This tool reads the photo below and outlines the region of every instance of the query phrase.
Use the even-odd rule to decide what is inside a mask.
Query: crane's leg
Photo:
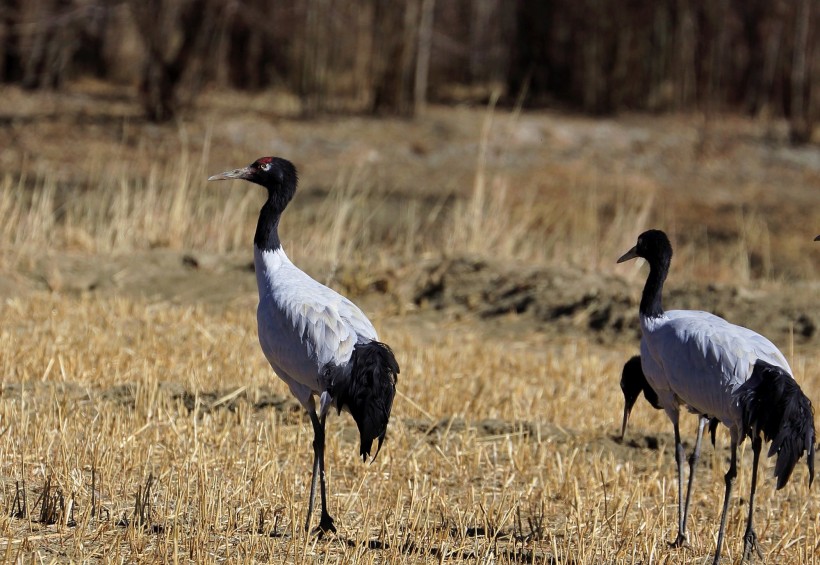
[[[723,541],[728,512],[728,508],[732,487],[737,474],[737,440],[733,437],[731,443],[731,458],[730,467],[725,476],[725,493],[719,531],[716,550],[713,563],[715,565],[719,564],[721,550]]]
[[[679,536],[686,540],[686,528],[687,522],[696,467],[700,454],[702,438],[708,419],[702,416],[699,418],[696,442],[692,454],[689,460],[689,470],[690,468],[686,497],[683,511],[682,526],[682,530]]]
[[[686,544],[684,509],[683,484],[683,467],[685,455],[683,446],[681,442],[679,427],[678,421],[674,421],[675,451],[675,455],[677,467],[678,489],[679,523],[679,529],[677,537],[673,542],[669,542],[670,547],[681,547]]]
[[[753,454],[753,461],[752,480],[749,504],[749,510],[746,529],[744,536],[744,551],[742,559],[752,561],[752,550],[756,552],[759,558],[763,559],[763,553],[757,542],[757,537],[753,527],[753,510],[756,487],[758,466],[762,445],[762,440],[759,435],[752,440]]]
[[[321,516],[319,526],[316,528],[315,533],[336,532],[333,519],[327,512],[326,492],[324,462],[325,434],[325,414],[320,418],[313,409],[309,412],[314,431],[314,439],[313,443],[314,453],[314,460],[308,511],[304,530],[309,531],[310,521],[315,500],[317,480],[320,484],[321,502]]]
[[[324,440],[323,435],[324,431],[319,424],[318,417],[314,410],[310,410],[309,413],[314,431],[313,450],[314,448],[314,459],[312,471],[312,476],[308,508],[305,526],[305,531],[309,531],[311,518],[315,500],[316,488],[319,472],[319,457],[321,446],[323,446]]]

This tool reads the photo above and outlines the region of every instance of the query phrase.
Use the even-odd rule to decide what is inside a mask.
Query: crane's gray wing
[[[653,336],[652,343],[656,359],[661,359],[669,385],[684,402],[711,416],[716,416],[726,412],[725,400],[727,392],[732,391],[743,384],[750,376],[755,363],[759,358],[782,368],[791,373],[790,367],[781,352],[766,338],[748,329],[728,323],[721,318],[708,313],[687,311],[677,316],[678,311],[669,311],[670,321]]]
[[[377,334],[372,324],[359,308],[349,300],[331,289],[317,282],[300,271],[304,276],[293,280],[277,294],[276,298],[290,319],[309,355],[321,367],[330,362],[340,365],[348,361],[357,342],[377,339]]]
[[[303,303],[293,317],[294,325],[302,336],[302,340],[308,349],[309,355],[315,358],[321,367],[330,362],[340,365],[348,361],[357,342],[376,339],[376,333],[372,325],[362,312],[349,300],[337,295],[340,300],[317,303]]]
[[[742,384],[750,376],[754,363],[759,359],[784,369],[791,374],[790,366],[780,350],[768,339],[750,329],[730,323],[722,318],[707,312],[695,311],[671,311],[672,326],[677,335],[677,340],[686,344],[687,354],[686,364],[701,370],[710,370],[720,366],[727,374],[731,373],[738,384]],[[685,312],[679,319],[674,316],[679,312]]]

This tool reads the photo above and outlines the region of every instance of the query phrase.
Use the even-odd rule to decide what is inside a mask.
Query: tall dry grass
[[[302,170],[303,186],[283,219],[283,236],[289,251],[297,257],[303,254],[327,265],[392,261],[413,262],[420,256],[476,254],[505,260],[576,265],[591,270],[612,271],[615,260],[644,228],[661,226],[683,242],[676,247],[677,277],[751,283],[762,270],[764,280],[774,276],[771,257],[779,244],[761,212],[737,213],[732,220],[739,235],[733,244],[712,240],[701,228],[680,223],[674,209],[667,208],[656,186],[639,177],[557,167],[537,177],[522,179],[497,164],[513,158],[514,146],[509,140],[520,116],[516,112],[499,115],[491,105],[485,111],[477,145],[472,186],[467,190],[435,196],[398,193],[383,181],[379,163],[356,159],[340,167],[332,184],[317,187],[311,180],[311,170]],[[224,253],[249,249],[258,210],[264,198],[261,189],[245,183],[208,183],[205,179],[225,165],[213,165],[210,127],[201,143],[193,147],[183,126],[179,128],[178,153],[162,155],[155,147],[115,145],[105,154],[90,153],[77,174],[66,179],[60,167],[40,167],[31,159],[0,177],[0,263],[8,269],[37,253],[75,251],[93,254],[120,254],[149,248],[196,249]]]

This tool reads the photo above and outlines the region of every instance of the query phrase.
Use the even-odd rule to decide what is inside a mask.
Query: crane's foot
[[[679,533],[675,540],[667,543],[670,548],[679,548],[684,547],[688,548],[689,546],[688,542],[685,535],[681,533]]]
[[[743,551],[742,561],[749,560],[750,564],[752,561],[752,552],[756,553],[757,557],[763,560],[763,551],[758,543],[756,533],[749,528],[744,535],[744,553]]]
[[[333,518],[328,514],[325,513],[321,516],[319,525],[314,529],[312,533],[320,538],[327,533],[336,533],[336,529]]]

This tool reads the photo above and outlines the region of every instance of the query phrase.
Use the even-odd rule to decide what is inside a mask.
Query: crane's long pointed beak
[[[617,263],[621,263],[631,259],[637,258],[638,257],[637,252],[637,247],[634,247],[628,251],[617,260]]]
[[[222,180],[241,179],[247,179],[251,173],[248,167],[223,172],[209,177],[208,181]]]
[[[624,439],[628,421],[631,411],[631,407],[625,405],[624,410],[622,426],[621,435],[621,442]]]

